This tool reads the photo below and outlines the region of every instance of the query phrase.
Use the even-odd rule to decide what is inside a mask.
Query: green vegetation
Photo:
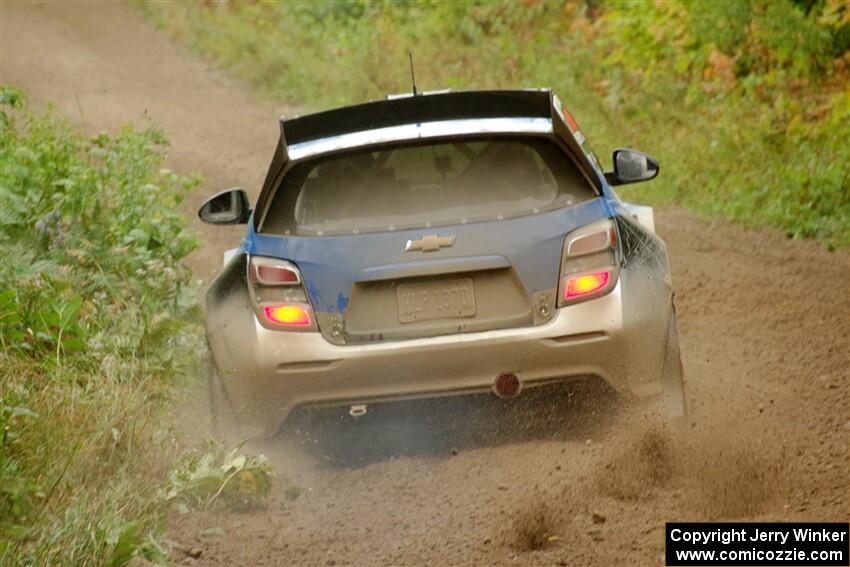
[[[424,0],[397,2],[288,2],[144,3],[144,11],[175,37],[228,68],[274,98],[312,110],[410,90],[407,50],[413,50],[419,89],[552,86],[603,155],[618,146],[638,147],[658,157],[664,173],[657,182],[622,189],[623,197],[658,204],[680,204],[708,214],[722,214],[750,224],[772,224],[793,237],[814,237],[832,247],[850,245],[850,88],[850,8],[841,0],[610,2],[595,0],[580,2],[441,2]]]
[[[273,471],[264,455],[248,456],[241,453],[241,445],[228,452],[220,443],[210,440],[205,453],[186,455],[175,467],[170,477],[167,498],[180,503],[179,509],[191,507],[207,509],[222,500],[232,508],[239,509],[246,509],[258,506],[270,494]]]
[[[3,260],[0,264],[0,559],[2,565],[119,566],[138,554],[159,563],[166,557],[156,538],[164,527],[169,472],[187,458],[163,419],[178,382],[200,366],[206,348],[198,324],[199,312],[188,269],[179,262],[198,245],[178,207],[185,191],[198,183],[161,168],[164,133],[154,128],[123,131],[116,135],[82,136],[51,112],[41,115],[27,109],[20,91],[5,86],[0,89],[0,244]],[[230,461],[248,458],[233,452]]]
[[[185,190],[197,183],[161,169],[163,133],[153,128],[91,138],[80,135],[53,114],[36,115],[27,109],[19,92],[7,87],[2,90],[0,206],[0,244],[4,256],[0,269],[0,505],[0,563],[31,565],[122,565],[137,552],[153,560],[163,556],[155,538],[163,514],[158,491],[176,452],[158,419],[175,379],[199,361],[185,353],[204,352],[195,320],[197,308],[187,269],[179,263],[197,245],[177,207]]]

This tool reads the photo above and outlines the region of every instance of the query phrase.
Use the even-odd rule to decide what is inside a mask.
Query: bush
[[[188,270],[179,262],[197,245],[177,207],[185,191],[198,183],[161,169],[165,136],[154,127],[86,138],[52,113],[36,114],[28,110],[19,90],[2,87],[0,122],[0,241],[3,257],[0,273],[0,563],[28,565],[122,565],[136,554],[160,561],[164,553],[155,540],[163,521],[162,484],[180,451],[160,419],[175,382],[195,366],[204,347],[197,321],[198,309]]]
[[[81,137],[54,115],[36,116],[21,108],[26,127],[18,129],[10,115],[3,113],[2,146],[2,209],[0,213],[0,239],[7,259],[0,267],[0,338],[5,349],[27,352],[36,357],[52,351],[67,362],[90,368],[100,364],[106,354],[145,354],[154,348],[178,318],[194,307],[188,269],[179,262],[198,245],[194,236],[185,230],[185,219],[178,209],[184,191],[196,185],[198,180],[182,179],[161,167],[161,149],[167,143],[162,132],[152,127],[143,131],[126,130],[114,138],[103,133],[92,138]],[[18,96],[11,98],[13,105],[22,105]]]
[[[167,500],[177,502],[179,511],[187,511],[189,507],[208,509],[222,501],[232,508],[245,510],[258,506],[270,494],[273,471],[264,455],[252,456],[241,453],[242,445],[228,451],[216,441],[209,439],[206,450],[202,453],[191,453],[184,456],[172,471],[168,483]]]

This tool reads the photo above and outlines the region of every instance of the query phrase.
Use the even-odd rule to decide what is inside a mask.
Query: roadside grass
[[[151,383],[126,382],[123,375],[108,372],[94,377],[83,375],[76,369],[50,367],[24,356],[4,354],[0,357],[2,369],[2,419],[4,430],[2,450],[0,507],[0,563],[11,565],[122,565],[136,554],[160,563],[166,555],[157,542],[164,518],[159,494],[161,482],[180,449],[169,442],[167,432],[160,428],[161,406],[150,399],[161,395]],[[97,383],[79,384],[96,377]]]
[[[146,15],[182,43],[227,68],[274,99],[313,111],[411,90],[407,53],[413,51],[418,89],[552,87],[575,116],[607,166],[611,149],[624,146],[641,149],[659,157],[663,173],[656,182],[621,189],[624,198],[657,205],[682,205],[702,214],[727,216],[750,226],[773,225],[795,238],[816,238],[830,248],[850,246],[850,88],[850,7],[840,0],[827,0],[814,5],[790,0],[721,2],[452,2],[403,2],[244,3],[228,1],[212,3],[139,3]]]
[[[198,180],[179,176],[161,167],[166,139],[157,128],[127,129],[115,135],[83,136],[53,113],[31,113],[20,91],[6,85],[0,88],[0,348],[0,565],[120,566],[138,555],[159,564],[167,561],[167,550],[159,543],[169,505],[183,490],[169,481],[189,459],[209,459],[179,444],[168,415],[176,389],[203,368],[206,349],[199,322],[200,311],[188,269],[180,261],[198,245],[177,205]],[[227,472],[234,463],[251,463],[251,478],[237,476],[240,502],[261,500],[268,492],[270,473],[261,457],[249,457],[236,450],[226,452],[228,463],[209,460]],[[199,499],[228,491],[221,472],[194,493]]]

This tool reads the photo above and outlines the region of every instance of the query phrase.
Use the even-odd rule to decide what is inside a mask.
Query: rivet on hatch
[[[551,306],[543,299],[538,306],[537,310],[538,314],[542,317],[548,317],[551,313]]]

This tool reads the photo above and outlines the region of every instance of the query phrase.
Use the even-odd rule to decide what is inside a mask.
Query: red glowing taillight
[[[254,256],[249,261],[248,268],[249,294],[259,323],[266,329],[284,331],[314,331],[318,330],[314,314],[298,267],[293,263],[283,259]]]
[[[616,288],[620,273],[619,267],[622,263],[618,227],[615,219],[607,218],[581,227],[566,236],[561,260],[560,281],[557,306],[562,307],[603,296]]]
[[[263,305],[262,310],[264,315],[269,322],[286,327],[308,327],[312,325],[312,320],[309,307],[301,305]]]
[[[572,275],[567,277],[564,288],[564,299],[571,300],[593,296],[599,293],[607,288],[612,275],[611,270],[604,270],[588,273]]]

